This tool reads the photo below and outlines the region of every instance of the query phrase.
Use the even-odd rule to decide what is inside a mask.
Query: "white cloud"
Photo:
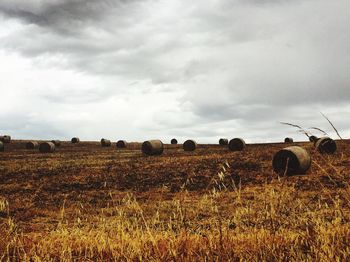
[[[295,122],[306,127],[315,126],[326,129],[330,127],[318,112],[323,111],[337,125],[344,136],[350,136],[350,125],[344,120],[350,109],[347,105],[350,99],[350,78],[348,74],[350,55],[348,51],[350,36],[347,27],[350,22],[350,5],[347,0],[332,2],[324,0],[292,1],[228,1],[214,0],[204,2],[179,0],[175,1],[80,1],[5,1],[0,2],[0,88],[3,100],[0,115],[0,131],[24,138],[68,138],[76,134],[83,139],[98,139],[103,136],[118,139],[140,140],[157,137],[168,139],[175,137],[182,139],[189,137],[205,142],[216,142],[219,137],[243,137],[252,142],[281,140],[285,135],[305,138],[289,127],[280,125],[279,121]]]

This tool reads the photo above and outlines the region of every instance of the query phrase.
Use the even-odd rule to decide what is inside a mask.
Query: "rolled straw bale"
[[[179,143],[178,142],[177,139],[173,138],[172,140],[171,138],[171,144],[175,145]]]
[[[54,152],[56,147],[54,143],[52,142],[42,142],[44,143],[40,143],[39,147],[39,151],[42,153],[52,153]]]
[[[332,139],[328,137],[323,137],[319,139],[318,139],[316,143],[315,144],[316,148],[319,152],[323,154],[323,153],[328,154],[332,154],[336,152],[337,148],[336,142]]]
[[[292,175],[300,173],[304,173],[310,168],[311,164],[311,159],[310,155],[304,148],[297,146],[292,146],[283,149],[279,151],[274,155],[272,164],[273,166],[273,170],[277,173],[281,175],[285,174],[288,175]]]
[[[110,140],[102,138],[101,141],[101,146],[104,147],[110,147],[112,143],[111,142]]]
[[[194,151],[196,149],[197,145],[197,143],[193,140],[186,140],[183,145],[183,146],[184,151]]]
[[[285,144],[286,143],[293,143],[293,138],[287,137],[284,139]]]
[[[151,140],[143,142],[142,147],[142,152],[146,155],[161,155],[163,152],[164,148],[163,143],[159,140]]]
[[[35,141],[30,141],[26,143],[26,149],[30,149],[31,150],[35,149],[39,147],[39,143]]]
[[[229,149],[232,151],[240,151],[244,150],[246,145],[244,140],[240,138],[233,138],[235,139],[231,139],[228,145]]]
[[[5,136],[0,136],[0,141],[4,143],[10,143],[11,141],[11,136],[7,135],[3,135]]]
[[[219,141],[219,145],[225,146],[223,145],[228,145],[228,141],[229,143],[228,139],[224,138],[220,138]]]
[[[123,140],[119,140],[118,142],[117,140],[116,147],[119,148],[126,148],[127,146],[127,141]]]
[[[51,140],[51,141],[55,146],[56,147],[60,147],[61,145],[61,141],[59,140]]]
[[[318,138],[316,136],[312,135],[309,137],[309,141],[312,142],[314,142],[318,140]]]
[[[73,137],[71,140],[71,143],[76,144],[74,143],[79,143],[80,141],[81,140],[77,137]]]

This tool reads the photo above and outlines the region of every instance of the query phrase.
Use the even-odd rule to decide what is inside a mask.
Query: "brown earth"
[[[23,244],[29,246],[39,244],[38,239],[34,244],[24,240],[37,235],[43,236],[57,229],[58,225],[64,220],[70,226],[78,216],[81,220],[93,218],[89,223],[93,223],[101,214],[101,210],[113,217],[112,207],[121,206],[129,198],[134,199],[143,211],[143,221],[153,220],[155,212],[159,213],[159,223],[163,225],[169,218],[173,211],[171,206],[174,201],[183,201],[183,206],[187,211],[187,218],[182,220],[184,229],[190,228],[196,234],[195,228],[199,227],[205,231],[214,217],[213,213],[197,211],[204,196],[211,196],[214,191],[221,192],[217,206],[221,209],[220,217],[225,221],[229,221],[227,231],[239,227],[232,216],[236,204],[229,204],[237,200],[237,191],[242,192],[246,205],[259,207],[257,201],[262,201],[260,194],[270,188],[283,191],[283,187],[293,191],[293,198],[289,201],[298,201],[299,197],[304,205],[316,208],[320,202],[334,205],[334,199],[340,199],[344,223],[348,223],[350,210],[347,192],[350,172],[350,140],[337,141],[338,151],[333,155],[322,155],[316,152],[312,143],[293,143],[307,149],[312,157],[312,166],[307,174],[287,177],[278,177],[272,170],[272,158],[275,153],[287,144],[250,144],[241,152],[230,152],[226,146],[210,145],[201,145],[193,152],[184,152],[181,145],[166,145],[162,156],[146,156],[142,154],[138,143],[128,144],[128,149],[117,149],[114,142],[112,147],[101,147],[99,142],[82,142],[75,144],[64,142],[57,148],[55,153],[43,154],[35,150],[25,150],[25,141],[15,141],[5,145],[5,152],[0,152],[0,198],[9,205],[0,212],[0,221],[5,229],[9,217],[16,225],[17,230],[23,237]],[[257,223],[250,219],[243,220],[242,228],[248,226],[257,228],[258,224],[265,229],[272,230],[270,225],[264,227],[264,222]],[[0,241],[0,251],[11,257],[6,249],[7,244]],[[153,259],[161,259],[154,255]]]

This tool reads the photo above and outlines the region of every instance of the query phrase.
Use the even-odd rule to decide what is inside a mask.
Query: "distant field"
[[[117,149],[114,145],[103,149],[98,142],[81,142],[75,145],[65,141],[53,154],[42,154],[35,150],[25,150],[25,141],[14,141],[6,146],[6,151],[0,153],[0,260],[64,261],[147,260],[173,261],[214,260],[230,261],[295,260],[333,261],[350,259],[350,140],[337,141],[338,151],[333,155],[322,155],[315,151],[312,142],[294,143],[307,149],[312,154],[312,167],[306,175],[279,177],[272,171],[272,156],[286,144],[264,144],[248,145],[243,152],[231,152],[225,146],[211,145],[200,145],[195,152],[184,152],[181,145],[166,145],[162,156],[142,156],[139,143],[132,143],[128,149]]]

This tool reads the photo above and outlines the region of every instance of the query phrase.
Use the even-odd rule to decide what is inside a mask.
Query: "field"
[[[139,144],[133,142],[128,149],[102,148],[98,142],[82,142],[76,145],[65,141],[53,154],[42,154],[34,150],[24,150],[24,141],[14,141],[6,146],[6,151],[0,153],[0,261],[70,261],[74,260],[81,261],[191,261],[195,260],[218,261],[342,261],[350,259],[350,140],[337,140],[338,150],[335,155],[322,155],[315,151],[312,142],[295,143],[306,148],[312,154],[312,167],[306,175],[278,177],[272,170],[272,156],[286,144],[249,144],[244,152],[231,152],[225,147],[214,145],[200,145],[195,152],[183,152],[181,145],[166,145],[164,155],[151,157],[142,155]]]

